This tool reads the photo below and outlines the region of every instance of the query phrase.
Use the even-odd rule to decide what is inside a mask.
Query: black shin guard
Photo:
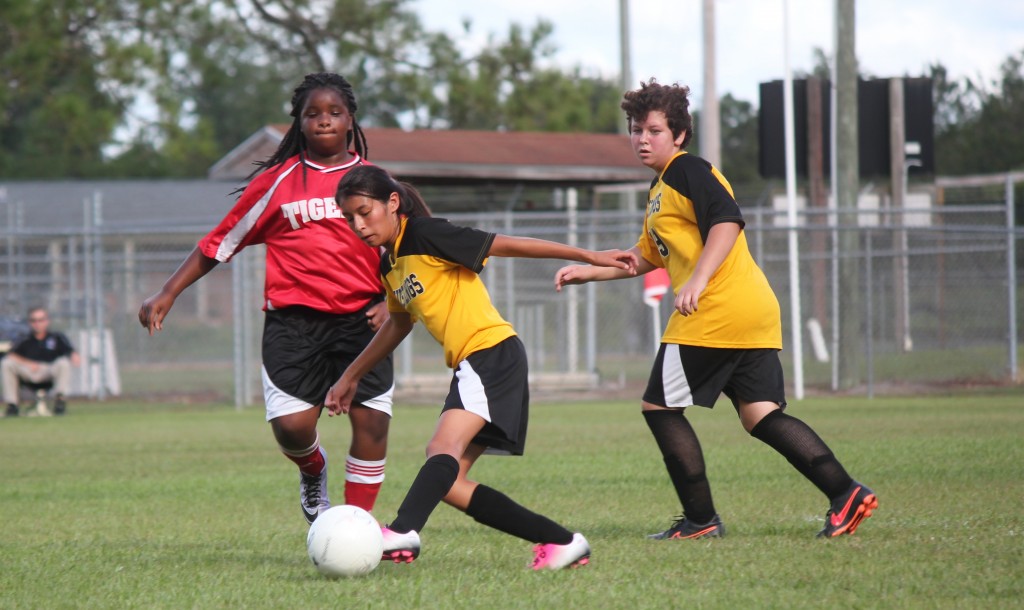
[[[502,493],[484,485],[478,485],[474,491],[465,514],[482,524],[533,543],[569,544],[573,538],[573,533],[545,516],[533,512],[520,505]]]
[[[683,509],[685,517],[697,523],[705,523],[713,519],[716,513],[713,503],[710,485],[706,477],[705,464],[701,447],[695,431],[680,410],[653,410],[643,412],[644,417],[662,453],[665,465]]]
[[[403,533],[413,530],[420,531],[433,511],[455,483],[459,470],[459,461],[446,453],[429,457],[420,470],[405,497],[398,511],[396,519],[388,526],[394,531]]]
[[[805,423],[776,409],[764,417],[750,432],[751,436],[760,440],[774,449],[789,461],[797,470],[817,487],[831,500],[845,493],[852,483],[852,479],[821,438]]]

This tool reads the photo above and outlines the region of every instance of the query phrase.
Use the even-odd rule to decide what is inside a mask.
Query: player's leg
[[[361,405],[354,405],[349,413],[352,435],[345,468],[345,503],[372,511],[385,476],[388,434],[391,417],[389,413]]]
[[[485,446],[472,444],[460,461],[460,470],[456,482],[443,501],[462,511],[479,523],[535,544],[533,569],[555,569],[585,565],[589,562],[590,548],[582,534],[574,533],[556,522],[519,504],[498,490],[468,479],[467,475],[474,462],[485,451]]]
[[[394,385],[392,360],[389,356],[361,379],[355,398],[355,404],[348,414],[352,433],[345,469],[345,503],[356,506],[372,512],[385,476],[388,435],[392,411]]]
[[[398,563],[413,561],[419,554],[420,546],[419,533],[436,507],[450,491],[458,478],[460,469],[459,459],[466,451],[475,435],[481,430],[486,422],[480,415],[459,409],[451,409],[443,412],[433,436],[427,447],[427,459],[419,471],[398,510],[396,518],[382,530],[385,541],[383,559],[389,559]]]
[[[642,413],[662,455],[664,464],[682,507],[682,514],[667,530],[650,535],[651,539],[684,539],[722,536],[726,532],[714,506],[701,445],[694,429],[685,416],[685,408],[695,404],[712,405],[720,389],[715,372],[721,368],[720,351],[703,350],[697,353],[696,348],[671,344],[662,344],[656,357],[642,403]]]
[[[460,470],[456,482],[444,500],[480,523],[534,544],[534,569],[555,569],[587,564],[591,549],[582,534],[574,533],[551,519],[519,504],[498,490],[468,479],[468,473],[476,459],[489,447],[495,452],[519,456],[523,452],[527,430],[529,402],[528,369],[525,350],[518,338],[512,338],[484,352],[471,356],[459,372],[459,391],[453,399],[463,409],[486,414],[489,422],[471,444],[460,461]]]
[[[265,386],[265,398],[267,402],[267,417],[276,440],[283,455],[298,466],[300,482],[300,505],[307,523],[312,523],[319,515],[331,506],[327,487],[328,464],[326,451],[321,447],[316,425],[321,409],[292,397],[283,396],[279,391],[267,392]],[[299,410],[288,410],[303,406],[306,408]]]
[[[385,476],[388,434],[392,412],[394,385],[393,360],[390,354],[361,379],[349,415],[351,438],[345,466],[344,502],[372,512]],[[318,357],[324,359],[323,366],[329,370],[329,385],[334,383],[344,370],[363,350],[376,334],[366,322],[366,314],[372,303],[362,310],[351,314],[334,316],[325,332],[330,334],[321,342],[323,352]]]
[[[813,429],[801,420],[784,412],[785,400],[782,368],[776,350],[750,350],[737,370],[726,392],[734,400],[742,425],[749,434],[773,448],[828,498],[831,506],[822,535],[834,536],[844,533],[852,534],[863,519],[870,516],[877,504],[877,499],[871,490],[853,480],[828,446]]]

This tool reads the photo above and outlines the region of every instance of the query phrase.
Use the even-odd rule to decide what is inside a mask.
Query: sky
[[[966,77],[988,86],[999,77],[999,66],[1009,57],[1024,52],[1024,0],[977,0],[971,4],[962,0],[860,0],[856,2],[856,51],[861,73],[876,77],[927,76],[930,64],[941,63],[955,81]],[[792,74],[813,69],[813,48],[821,48],[831,57],[834,53],[834,0],[715,0],[717,89],[720,96],[727,93],[759,106],[759,83],[784,79],[786,64],[785,11],[789,14],[788,59]],[[512,21],[530,27],[541,17],[554,23],[553,40],[559,49],[552,61],[565,68],[580,65],[585,73],[618,80],[620,69],[619,0],[415,0],[410,4],[428,28],[450,32],[468,50],[481,47],[488,35],[505,36]],[[696,107],[703,94],[702,0],[629,0],[631,70],[635,84],[654,76],[660,82],[689,85]],[[472,22],[471,34],[466,35],[461,24],[465,18]]]

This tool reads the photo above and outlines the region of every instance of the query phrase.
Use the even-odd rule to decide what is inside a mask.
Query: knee
[[[298,449],[312,445],[316,438],[316,417],[307,414],[307,412],[304,412],[276,418],[270,421],[271,427],[276,440],[282,447]]]
[[[350,420],[354,435],[358,435],[367,440],[376,443],[386,442],[388,436],[391,417],[385,413],[374,409],[361,407],[354,407],[350,412]]]
[[[738,412],[741,424],[746,432],[752,435],[755,428],[767,417],[774,414],[783,412],[778,404],[766,402],[758,403],[742,403],[738,408]]]

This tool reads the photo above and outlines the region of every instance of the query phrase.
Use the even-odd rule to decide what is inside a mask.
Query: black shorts
[[[273,390],[314,406],[322,405],[327,391],[338,379],[347,366],[359,355],[376,333],[370,329],[365,313],[372,303],[360,311],[349,314],[332,314],[297,306],[266,312],[262,346],[262,354],[265,377],[265,392],[268,404],[268,420],[273,402],[282,402],[279,398],[271,401]],[[386,411],[390,413],[391,395],[394,383],[392,358],[390,354],[361,379],[354,401],[358,405],[386,396]]]
[[[472,442],[487,447],[487,453],[522,455],[525,447],[528,419],[529,390],[528,385],[528,366],[524,345],[517,336],[513,336],[490,348],[471,354],[456,367],[443,410],[462,409],[479,415],[487,422]]]
[[[774,402],[784,409],[786,405],[783,369],[776,349],[726,349],[662,343],[655,359],[643,399],[646,403],[666,407],[686,407],[695,405],[711,408],[723,392],[738,409],[738,402]]]

